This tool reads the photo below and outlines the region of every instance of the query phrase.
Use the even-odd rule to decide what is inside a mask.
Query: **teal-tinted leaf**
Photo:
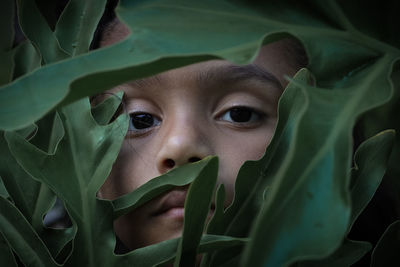
[[[351,191],[352,207],[349,230],[359,215],[364,209],[372,198],[380,183],[386,170],[387,165],[394,141],[395,133],[393,130],[387,130],[369,139],[360,145],[355,154],[355,166],[352,171]]]
[[[122,101],[123,92],[122,91],[115,94],[108,95],[108,96],[105,100],[94,107],[92,109],[92,114],[94,118],[98,124],[103,125],[108,124],[115,114]],[[101,95],[97,97],[101,97],[104,95]]]
[[[393,144],[395,135],[393,130],[389,130],[380,133],[362,143],[355,153],[355,166],[352,170],[352,179],[350,187],[350,192],[352,200],[352,209],[349,227],[349,231],[352,225],[358,216],[366,206],[372,197],[380,183],[384,173]],[[298,264],[298,266],[349,266],[355,263],[363,257],[371,248],[371,243],[356,241],[345,239],[340,247],[331,255],[324,259],[313,261],[305,261]]]
[[[371,266],[374,267],[396,266],[400,264],[399,252],[400,248],[400,221],[396,221],[390,225],[386,230],[378,242],[372,254]]]
[[[17,0],[17,6],[19,22],[20,26],[25,35],[36,47],[42,56],[45,63],[50,63],[58,61],[64,59],[68,57],[67,53],[61,49],[57,39],[36,5],[35,1],[27,0]],[[34,21],[36,23],[31,23]]]
[[[152,179],[132,192],[122,196],[112,201],[114,209],[115,218],[122,216],[157,196],[179,186],[183,186],[188,184],[195,180],[196,177],[200,175],[210,162],[212,158],[208,157],[196,163],[183,165],[179,168],[176,168],[161,176]]]
[[[115,239],[112,228],[112,209],[111,202],[107,201],[97,200],[96,193],[111,171],[111,166],[117,155],[127,130],[127,115],[121,115],[111,124],[103,126],[98,125],[92,117],[88,99],[83,99],[63,108],[60,112],[65,131],[64,139],[58,144],[55,154],[49,154],[27,142],[19,136],[10,132],[7,133],[7,139],[12,152],[19,162],[30,174],[50,187],[63,201],[71,219],[78,229],[73,243],[74,249],[67,262],[68,266],[75,266],[79,265],[94,266],[112,264]]]
[[[0,266],[15,267],[17,267],[18,266],[16,262],[12,251],[9,246],[7,242],[4,238],[2,234],[0,232]]]
[[[205,228],[206,219],[210,213],[210,208],[213,194],[216,183],[218,172],[218,159],[213,157],[207,165],[193,182],[189,188],[185,202],[185,210],[183,231],[181,240],[178,246],[176,259],[174,265],[175,267],[182,266],[194,266],[196,261],[197,252],[200,241]]]
[[[41,62],[41,58],[35,48],[29,40],[26,40],[21,43],[15,48],[14,60],[14,64],[13,81],[19,77],[31,72],[36,69],[40,67]]]
[[[344,240],[340,247],[331,255],[326,258],[320,260],[314,261],[304,261],[296,264],[293,266],[300,267],[313,267],[313,266],[317,267],[322,266],[327,267],[346,266],[350,266],[360,260],[372,247],[370,243],[366,242],[349,240],[350,239],[344,239]]]
[[[12,249],[15,251],[21,261],[27,266],[49,267],[54,266],[59,266],[55,262],[44,244],[34,230],[15,206],[5,199],[0,196],[0,208],[2,212],[0,214],[0,232],[7,241]]]
[[[73,56],[88,52],[88,50],[98,23],[104,11],[106,0],[89,0],[85,1],[75,0],[70,0],[57,23],[55,33],[61,45],[67,52]]]
[[[300,259],[321,258],[331,253],[338,247],[347,231],[350,215],[350,196],[348,190],[350,162],[350,157],[352,149],[351,138],[351,130],[358,115],[387,101],[392,96],[392,87],[388,80],[394,62],[391,56],[382,58],[373,65],[365,67],[354,74],[353,80],[346,90],[325,90],[316,88],[293,81],[305,93],[306,99],[296,101],[303,101],[305,110],[298,126],[293,129],[293,138],[284,161],[273,161],[280,165],[266,202],[259,217],[256,221],[252,230],[252,241],[247,248],[246,254],[243,263],[250,266],[273,265],[284,265]],[[317,132],[309,131],[318,128]],[[368,78],[363,80],[360,75]],[[379,92],[375,89],[380,88]]]

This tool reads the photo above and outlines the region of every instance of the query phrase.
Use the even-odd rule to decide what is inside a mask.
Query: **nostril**
[[[176,165],[175,164],[174,160],[170,159],[166,159],[164,162],[164,165],[168,168],[172,168]]]
[[[188,161],[192,163],[195,162],[202,160],[201,159],[197,157],[191,157],[191,159],[190,157]]]

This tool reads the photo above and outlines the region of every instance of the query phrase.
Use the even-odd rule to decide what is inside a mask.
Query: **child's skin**
[[[234,184],[239,169],[246,160],[256,160],[262,157],[273,135],[277,119],[277,104],[283,89],[287,84],[284,75],[293,76],[300,66],[288,50],[289,40],[283,40],[263,46],[253,63],[245,66],[238,66],[224,60],[215,60],[203,62],[172,70],[147,78],[125,84],[111,90],[113,92],[123,90],[126,95],[125,111],[131,115],[129,130],[110,176],[99,192],[101,198],[114,199],[139,187],[153,178],[181,165],[199,160],[209,155],[217,155],[219,159],[218,183],[224,183],[227,194],[226,207],[233,200]],[[153,200],[127,215],[116,220],[114,227],[117,235],[128,249],[133,249],[180,236],[183,224],[183,205],[187,187],[176,189]],[[115,22],[106,30],[100,45],[105,46],[122,40],[129,32],[121,23]]]

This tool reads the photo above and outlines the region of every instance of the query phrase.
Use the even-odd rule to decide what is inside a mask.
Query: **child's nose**
[[[189,163],[198,161],[207,156],[212,154],[211,146],[209,145],[209,141],[206,134],[201,132],[196,125],[191,125],[187,123],[183,126],[181,123],[177,123],[169,127],[164,136],[162,146],[159,151],[156,159],[158,171],[162,174],[173,168]]]

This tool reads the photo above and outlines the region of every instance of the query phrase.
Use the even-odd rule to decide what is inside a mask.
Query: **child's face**
[[[181,165],[201,159],[209,155],[218,155],[220,163],[219,167],[218,182],[224,184],[227,192],[226,206],[232,201],[235,181],[239,169],[246,160],[257,160],[262,156],[273,135],[276,124],[278,100],[286,84],[283,75],[293,75],[296,70],[289,62],[293,62],[281,41],[263,47],[253,64],[239,67],[223,60],[207,61],[168,71],[152,77],[125,84],[113,89],[113,92],[123,90],[126,95],[126,111],[131,115],[129,130],[110,176],[99,192],[102,198],[113,199],[130,192],[153,178]],[[124,244],[131,249],[151,244],[179,236],[183,225],[183,211],[182,206],[187,188],[179,188],[153,200],[131,213],[116,220],[115,231]],[[120,39],[121,34],[109,34],[106,41],[111,43]],[[174,207],[166,212],[158,213],[167,202]]]

